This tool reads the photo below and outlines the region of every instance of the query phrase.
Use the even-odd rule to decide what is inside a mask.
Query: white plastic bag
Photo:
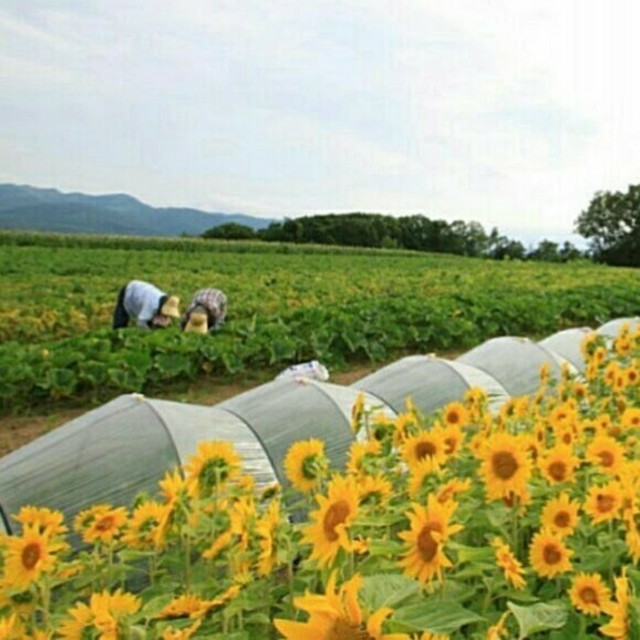
[[[321,381],[327,381],[329,378],[329,373],[326,367],[316,360],[292,365],[288,367],[279,374],[275,379],[282,379],[288,377],[314,379]]]

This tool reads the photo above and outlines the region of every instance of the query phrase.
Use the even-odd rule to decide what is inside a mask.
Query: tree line
[[[401,249],[497,259],[525,259],[564,262],[581,257],[581,252],[570,243],[559,244],[548,240],[541,241],[535,249],[527,249],[522,242],[508,238],[494,228],[487,234],[481,224],[474,222],[434,220],[422,215],[415,215],[396,218],[379,214],[352,213],[348,214],[327,214],[308,216],[271,223],[267,228],[256,230],[233,222],[217,226],[204,232],[203,237],[229,240],[258,239],[268,242],[288,242],[300,244],[318,244],[376,248]]]
[[[575,222],[575,231],[589,241],[588,249],[582,252],[570,242],[558,243],[543,238],[536,247],[525,247],[523,243],[502,235],[495,226],[488,234],[479,222],[435,220],[423,215],[414,215],[398,217],[369,213],[325,214],[308,216],[271,223],[267,228],[258,230],[235,223],[222,224],[203,232],[202,237],[224,239],[258,239],[268,242],[306,243],[360,247],[404,249],[476,257],[564,262],[584,258],[619,266],[640,266],[640,186],[630,186],[627,192],[597,192],[586,210],[582,212]]]

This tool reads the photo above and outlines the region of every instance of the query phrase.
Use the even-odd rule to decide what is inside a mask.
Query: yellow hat
[[[180,300],[177,296],[169,296],[165,302],[160,309],[160,313],[167,316],[175,318],[180,318],[179,306]]]
[[[189,331],[205,334],[208,332],[208,319],[206,313],[198,312],[191,313],[187,322],[184,328],[184,332],[191,332]]]

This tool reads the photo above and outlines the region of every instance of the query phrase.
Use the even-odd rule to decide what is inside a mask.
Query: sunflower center
[[[562,442],[567,445],[572,443],[573,439],[573,438],[570,432],[565,432],[562,437]]]
[[[559,563],[562,558],[562,554],[556,545],[545,545],[543,552],[543,557],[546,564],[550,565],[554,565]]]
[[[615,459],[614,455],[609,451],[600,451],[597,455],[601,462],[601,465],[606,468],[613,466]]]
[[[437,554],[439,543],[433,537],[432,532],[442,533],[442,525],[438,522],[432,521],[426,523],[419,535],[417,541],[417,548],[422,560],[425,562],[431,562]]]
[[[330,506],[325,515],[323,522],[323,529],[326,537],[330,542],[334,542],[339,538],[339,534],[335,531],[336,527],[345,521],[350,512],[349,504],[344,500],[340,500]]]
[[[451,425],[459,424],[460,420],[460,416],[457,411],[451,411],[447,414],[446,418],[446,422]]]
[[[26,545],[22,551],[21,556],[22,564],[24,568],[29,570],[33,569],[41,558],[41,549],[39,544],[35,542]]]
[[[435,455],[437,451],[437,449],[434,443],[429,441],[424,441],[417,444],[415,448],[415,454],[419,461],[427,457],[431,457]]]
[[[512,453],[507,451],[499,451],[492,456],[492,463],[493,471],[498,478],[502,480],[510,480],[519,468],[518,462]]]
[[[113,515],[108,515],[103,517],[95,523],[94,528],[99,532],[104,532],[109,531],[114,528],[115,521]]]
[[[553,521],[556,526],[560,528],[565,528],[569,527],[571,521],[570,514],[565,511],[559,511],[554,517]]]
[[[457,440],[456,439],[452,437],[447,437],[449,438],[445,438],[445,451],[447,454],[451,454],[455,449],[456,448]]]
[[[584,603],[589,604],[598,604],[599,603],[597,592],[591,587],[583,587],[579,593],[580,598]]]
[[[337,618],[326,636],[326,640],[373,640],[366,630],[362,629],[361,626],[352,623],[342,618]]]
[[[565,463],[561,461],[555,461],[550,464],[548,468],[549,474],[556,482],[562,482],[566,478],[567,472],[567,467]]]
[[[597,497],[597,508],[599,512],[604,513],[612,510],[615,504],[615,501],[612,495],[607,495],[599,494]]]

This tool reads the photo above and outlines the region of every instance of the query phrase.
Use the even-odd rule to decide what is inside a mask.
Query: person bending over
[[[220,329],[224,323],[227,311],[227,297],[221,290],[213,288],[200,289],[195,293],[183,316],[181,324],[182,329],[186,332],[194,331],[192,332],[204,333],[216,331]]]
[[[180,318],[179,305],[179,297],[169,295],[150,283],[139,280],[133,280],[120,289],[113,317],[113,329],[125,328],[129,325],[130,320],[133,320],[138,327],[148,329],[165,328],[171,324],[171,318]]]

